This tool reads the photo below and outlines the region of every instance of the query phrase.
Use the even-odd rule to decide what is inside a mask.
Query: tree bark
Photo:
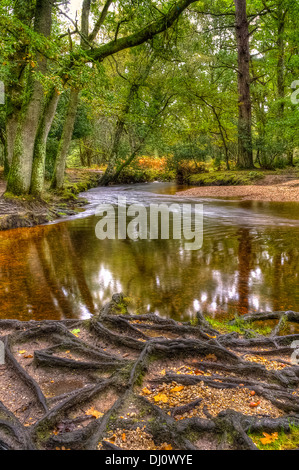
[[[249,67],[250,61],[249,38],[249,30],[246,6],[246,0],[234,0],[236,11],[236,32],[238,56],[238,84],[239,104],[238,133],[238,152],[237,165],[239,168],[246,169],[254,168],[252,146],[252,114],[250,88],[250,71]]]
[[[47,140],[56,111],[60,95],[55,88],[50,95],[44,111],[43,117],[42,117],[35,142],[33,161],[31,184],[30,193],[36,196],[41,196],[44,188],[45,170],[46,150]]]
[[[64,184],[64,177],[66,164],[66,160],[72,138],[76,116],[78,103],[79,99],[79,90],[72,89],[70,95],[70,97],[67,114],[63,130],[62,136],[60,141],[56,158],[55,162],[54,173],[52,179],[51,185],[51,189],[62,189]]]
[[[6,178],[8,175],[12,162],[15,140],[17,132],[19,116],[21,111],[24,88],[24,82],[23,78],[25,69],[24,62],[24,56],[26,56],[28,52],[28,45],[24,44],[16,44],[15,52],[9,57],[11,79],[5,82],[7,104],[6,111],[5,125],[6,129],[5,156],[4,169]],[[16,2],[14,8],[14,17],[28,27],[30,26],[34,14],[34,10],[31,0],[27,2]]]
[[[8,178],[7,191],[17,195],[28,194],[30,189],[34,147],[37,133],[43,108],[44,100],[44,92],[42,84],[34,78],[34,70],[43,74],[47,71],[47,60],[41,53],[37,53],[37,65],[35,68],[30,65],[29,75],[25,92],[26,96],[21,111],[15,138],[13,154],[11,166]],[[52,7],[49,0],[37,0],[35,12],[35,16],[34,31],[47,37],[50,35],[52,22]]]

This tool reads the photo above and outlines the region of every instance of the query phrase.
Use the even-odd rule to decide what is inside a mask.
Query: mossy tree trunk
[[[10,68],[9,73],[10,79],[7,79],[5,84],[6,94],[6,106],[5,129],[5,153],[4,166],[5,176],[8,177],[9,171],[12,163],[15,139],[17,134],[18,122],[22,105],[22,101],[25,83],[25,74],[26,68],[24,65],[24,58],[28,53],[28,45],[21,43],[17,43],[15,52],[10,57]],[[33,0],[28,0],[26,1],[19,1],[15,3],[14,10],[14,18],[18,21],[22,21],[23,24],[29,27],[34,16]]]
[[[56,111],[60,95],[55,88],[50,95],[47,102],[43,116],[41,120],[37,135],[35,142],[33,161],[31,184],[30,193],[36,196],[41,196],[44,188],[45,170],[46,150],[47,140]]]
[[[44,74],[47,68],[47,60],[40,52],[37,56],[37,64],[30,64],[29,67],[24,99],[21,110],[15,137],[11,165],[8,177],[7,191],[17,195],[21,195],[28,194],[30,189],[34,149],[36,137],[41,120],[44,106],[44,90],[42,85],[39,81],[35,79],[34,71]],[[34,31],[46,37],[50,36],[52,21],[52,6],[49,0],[37,0],[36,4],[35,13]]]
[[[238,141],[238,151],[237,166],[242,169],[249,169],[254,168],[252,145],[252,114],[250,88],[250,71],[249,67],[250,63],[249,34],[249,27],[246,8],[246,0],[234,0],[236,12],[236,32],[238,55],[238,92],[239,96]]]
[[[66,163],[67,156],[72,138],[76,116],[78,103],[79,99],[79,90],[75,90],[71,90],[67,114],[65,122],[61,139],[59,145],[56,157],[54,171],[51,184],[51,189],[58,189],[58,190],[63,188]]]

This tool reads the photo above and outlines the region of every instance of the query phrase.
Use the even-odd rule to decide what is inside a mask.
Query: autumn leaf
[[[27,352],[26,350],[23,350],[19,351],[19,354],[23,354]]]
[[[80,329],[75,329],[70,332],[77,337],[80,336],[78,334],[80,333]]]
[[[217,358],[215,354],[209,354],[205,356],[205,359],[208,360],[213,361],[217,361]]]
[[[95,407],[93,407],[88,410],[87,410],[85,414],[88,416],[92,416],[96,418],[97,419],[103,416],[103,413],[98,411],[93,408]]]
[[[146,395],[150,395],[151,393],[146,387],[142,389],[143,394]]]
[[[204,372],[198,369],[195,369],[194,372],[195,375],[204,375]]]
[[[173,450],[172,446],[169,444],[164,443],[164,444],[161,445],[160,450]]]
[[[184,389],[184,386],[177,386],[170,390],[171,393],[174,393],[179,392]]]
[[[266,434],[268,433],[263,432],[264,438],[260,438],[260,440],[263,445],[266,445],[271,443],[278,439],[278,432],[275,432],[271,434]]]
[[[126,442],[126,435],[124,432],[122,435],[122,441],[125,442]]]
[[[252,408],[259,406],[260,402],[259,400],[258,402],[254,403],[256,402],[251,402],[249,406]]]
[[[169,399],[168,398],[165,394],[159,394],[155,396],[154,399],[156,402],[160,402],[167,403]]]
[[[33,358],[33,355],[29,354],[26,354],[22,357],[29,359],[29,358]]]

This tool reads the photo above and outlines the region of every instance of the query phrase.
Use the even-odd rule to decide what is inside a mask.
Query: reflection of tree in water
[[[249,285],[251,268],[252,248],[252,238],[249,229],[243,228],[239,230],[238,237],[239,237],[238,260],[238,310],[239,315],[248,314],[249,310]]]
[[[0,297],[2,308],[4,307],[6,318],[16,317],[24,320],[30,318],[39,319],[47,317],[52,319],[80,317],[82,312],[78,306],[79,302],[83,303],[85,310],[89,313],[94,313],[93,299],[86,282],[81,265],[76,256],[68,230],[64,224],[40,227],[32,231],[20,231],[20,236],[10,237],[6,240],[6,249],[1,258],[1,272],[0,276],[1,290]]]
[[[238,227],[227,227],[224,232],[205,235],[203,248],[198,251],[183,251],[183,242],[154,240],[150,241],[111,240],[99,241],[95,236],[94,227],[97,221],[92,217],[61,224],[0,234],[0,298],[2,317],[28,319],[77,317],[97,311],[104,301],[110,300],[112,294],[121,290],[134,299],[134,307],[143,312],[150,310],[178,319],[186,319],[197,309],[211,313],[237,312],[241,314],[256,310],[287,309],[298,307],[298,232],[290,240],[288,228],[256,230],[242,229]]]

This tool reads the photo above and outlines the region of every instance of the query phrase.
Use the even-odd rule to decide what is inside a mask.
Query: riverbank
[[[86,203],[85,199],[78,197],[78,194],[92,188],[97,186],[101,172],[93,170],[88,170],[68,169],[66,173],[65,189],[61,193],[50,192],[45,192],[43,199],[37,199],[31,196],[25,197],[15,197],[8,195],[4,195],[6,187],[6,183],[3,176],[3,171],[0,171],[0,230],[28,227],[46,223],[63,217],[76,214]]]
[[[191,197],[234,198],[244,200],[262,201],[283,202],[299,202],[299,179],[294,177],[294,178],[287,175],[268,175],[264,178],[253,185],[225,186],[206,186],[194,187],[177,193],[177,195],[185,197]]]
[[[128,315],[127,305],[130,300],[118,293],[89,320],[40,321],[20,322],[16,320],[0,320],[0,337],[5,349],[5,363],[0,368],[0,449],[75,450],[251,450],[263,448],[295,449],[299,443],[299,414],[298,401],[299,367],[289,359],[294,352],[290,344],[298,339],[298,335],[282,335],[286,322],[299,322],[298,312],[277,312],[273,314],[247,316],[233,321],[220,333],[199,312],[192,322],[181,323],[152,314],[142,315]],[[256,320],[268,321],[269,317],[277,323],[268,336],[263,335],[253,326]]]

